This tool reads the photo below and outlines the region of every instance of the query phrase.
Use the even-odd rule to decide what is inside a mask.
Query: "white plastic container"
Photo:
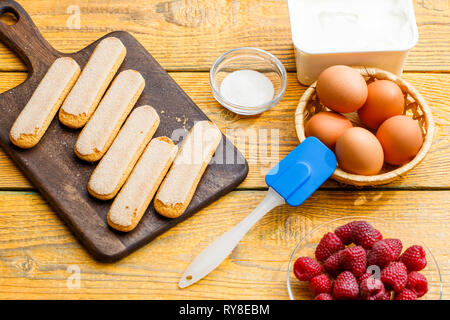
[[[329,66],[340,64],[358,66],[377,67],[398,75],[402,73],[409,50],[417,44],[418,38],[418,33],[412,0],[288,0],[292,37],[295,52],[298,81],[307,86],[317,80],[318,75]]]

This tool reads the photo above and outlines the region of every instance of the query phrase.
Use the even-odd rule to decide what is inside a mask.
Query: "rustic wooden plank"
[[[208,73],[180,73],[176,72],[170,74],[213,121],[217,123],[230,138],[238,136],[243,139],[234,139],[238,147],[244,154],[249,162],[250,170],[247,178],[240,188],[265,188],[264,175],[270,167],[296,146],[298,142],[295,131],[293,115],[300,97],[304,91],[304,87],[299,85],[293,73],[289,73],[289,80],[286,95],[279,105],[258,117],[244,118],[234,114],[225,109],[216,102],[211,94],[208,79]],[[404,78],[415,86],[423,95],[429,103],[433,111],[436,127],[435,141],[425,160],[403,178],[381,188],[450,188],[450,156],[448,152],[450,131],[450,98],[447,94],[450,90],[450,74],[428,73],[405,73]],[[31,186],[5,154],[0,149],[0,188],[8,189],[17,188],[31,188]],[[266,130],[268,138],[279,136],[279,155],[270,148],[267,153],[254,141],[247,137],[258,135],[259,129]],[[15,86],[25,79],[25,73],[0,73],[0,92]],[[324,186],[334,188],[339,186],[331,181]],[[262,131],[260,136],[264,137],[266,131]],[[181,127],[184,119],[179,119]],[[277,143],[273,143],[275,151]],[[271,129],[275,130],[273,136]]]
[[[288,299],[285,282],[288,259],[297,242],[313,228],[332,219],[356,215],[380,219],[376,226],[381,230],[397,230],[398,234],[388,236],[408,235],[414,239],[418,236],[429,247],[437,259],[441,270],[444,286],[444,298],[449,298],[450,280],[450,258],[448,249],[443,243],[450,241],[449,225],[450,191],[335,191],[326,190],[317,192],[299,208],[285,206],[275,209],[260,221],[245,237],[228,259],[205,279],[184,291],[177,288],[177,283],[184,270],[194,257],[214,239],[242,219],[265,196],[263,191],[235,191],[224,197],[131,255],[114,264],[100,264],[91,258],[40,196],[33,192],[0,192],[0,299],[40,299],[47,298],[70,299],[153,299]],[[68,266],[78,266],[81,271],[81,288],[67,289],[67,280],[70,275],[67,271]],[[436,287],[437,283],[433,280],[431,286]]]
[[[49,42],[58,49],[65,52],[72,52],[80,49],[110,31],[121,30],[132,32],[167,70],[200,70],[207,71],[214,60],[223,52],[232,48],[244,46],[255,46],[268,50],[277,56],[290,71],[295,70],[295,66],[287,7],[287,1],[277,0],[218,0],[213,2],[206,0],[175,0],[171,1],[155,0],[135,0],[131,6],[128,0],[80,0],[75,2],[71,0],[40,0],[38,5],[34,0],[21,0],[21,4],[26,9]],[[406,65],[406,70],[425,71],[433,70],[450,71],[449,47],[450,27],[449,19],[450,7],[447,0],[414,0],[415,8],[420,37],[419,43],[411,52]],[[4,46],[0,44],[0,70],[25,70],[24,65]],[[76,20],[73,15],[78,9],[80,13],[80,28],[76,30]]]

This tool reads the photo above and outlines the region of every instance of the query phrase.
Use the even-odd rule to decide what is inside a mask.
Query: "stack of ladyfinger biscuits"
[[[38,144],[58,111],[60,122],[68,127],[76,129],[82,128],[74,147],[75,154],[84,161],[93,162],[99,161],[88,182],[87,191],[94,197],[101,200],[114,199],[107,216],[108,224],[114,229],[125,232],[133,230],[137,225],[154,197],[154,207],[159,214],[169,218],[175,218],[183,214],[191,201],[202,176],[222,138],[220,130],[212,123],[208,121],[197,122],[184,140],[181,150],[167,137],[159,137],[152,139],[160,123],[159,115],[151,106],[145,105],[133,109],[145,86],[145,80],[140,73],[134,70],[125,70],[115,76],[126,56],[126,49],[120,40],[114,37],[107,37],[99,43],[82,71],[79,66],[73,59],[66,57],[55,60],[14,123],[10,131],[10,139],[13,144],[21,148],[31,148]]]

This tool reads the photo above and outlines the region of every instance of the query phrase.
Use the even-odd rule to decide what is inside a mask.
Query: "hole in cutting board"
[[[10,25],[15,25],[18,21],[19,20],[18,16],[15,12],[7,10],[3,12],[0,16],[0,20],[2,23],[12,26]]]
[[[0,94],[15,87],[19,85],[25,81],[27,77],[27,68],[21,59],[17,62],[21,65],[17,66],[16,65],[5,67],[5,71],[20,71],[18,72],[14,72],[14,74],[0,72],[0,83],[3,83],[0,86]],[[0,13],[0,22],[9,26],[15,25],[19,20],[19,16],[17,12],[12,8],[4,8]],[[2,43],[0,43],[0,47],[5,49],[5,51],[9,52],[13,55],[17,57],[17,56],[11,49],[7,47]],[[3,65],[0,65],[0,69],[4,67]]]

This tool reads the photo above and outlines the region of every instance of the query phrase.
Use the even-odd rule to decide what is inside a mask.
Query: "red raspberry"
[[[381,280],[385,286],[385,288],[389,290],[393,290],[397,293],[402,291],[406,285],[408,276],[406,267],[403,263],[399,262],[392,262],[381,271]]]
[[[324,293],[322,293],[318,295],[315,298],[315,300],[334,300],[332,296],[330,294]]]
[[[392,292],[388,291],[385,290],[384,294],[381,294],[378,298],[377,296],[377,300],[391,300],[391,293]]]
[[[345,271],[339,274],[334,282],[332,293],[333,297],[337,299],[357,299],[359,291],[359,287],[355,277],[350,271]]]
[[[334,253],[345,248],[342,242],[334,233],[328,232],[323,237],[320,242],[317,246],[315,252],[315,256],[318,261],[324,261],[330,256]]]
[[[428,291],[428,284],[427,280],[425,276],[417,272],[413,271],[408,274],[408,279],[407,281],[406,288],[412,291],[416,294],[417,297],[421,297],[427,293]]]
[[[328,272],[331,276],[336,277],[342,270],[342,269],[340,265],[340,254],[344,251],[342,250],[338,252],[333,254],[324,261],[323,267],[327,273]]]
[[[313,294],[316,295],[323,293],[328,293],[328,295],[331,291],[332,284],[330,279],[326,274],[322,274],[320,275],[315,277],[310,280],[309,287]]]
[[[297,278],[301,281],[308,281],[322,273],[322,267],[318,262],[313,259],[309,257],[301,257],[296,260],[296,261],[294,265],[294,273]]]
[[[351,237],[352,233],[352,229],[354,222],[350,222],[335,229],[334,233],[339,237],[344,245],[347,245],[352,243],[352,239]]]
[[[353,273],[355,277],[360,277],[366,270],[366,251],[360,246],[356,246],[345,249],[341,252],[340,257],[340,264],[344,270],[347,270]]]
[[[372,273],[368,272],[366,272],[362,274],[358,279],[358,283],[360,283],[366,279],[370,278],[371,276],[372,278]]]
[[[377,242],[383,239],[383,237],[380,231],[376,229],[374,229],[374,238],[376,242]]]
[[[399,257],[402,251],[403,247],[402,243],[400,239],[386,239],[386,241],[388,245],[392,251],[395,258],[396,259]]]
[[[425,268],[426,264],[427,266],[426,254],[424,250],[421,246],[417,245],[414,245],[405,250],[405,252],[400,256],[400,261],[404,263],[410,272],[411,271],[419,271]]]
[[[375,243],[372,248],[367,255],[367,266],[376,265],[382,267],[386,266],[391,262],[397,259],[401,252],[402,248],[402,242],[398,239],[384,239]]]
[[[374,231],[374,228],[368,223],[364,221],[357,221],[353,224],[351,237],[354,243],[361,246],[366,249],[370,249],[376,241],[376,235]]]
[[[417,300],[417,298],[416,294],[412,291],[408,289],[404,288],[401,292],[395,294],[394,299],[395,300]]]
[[[372,277],[363,280],[360,284],[360,296],[365,300],[384,300],[386,293],[383,283],[379,280]]]

